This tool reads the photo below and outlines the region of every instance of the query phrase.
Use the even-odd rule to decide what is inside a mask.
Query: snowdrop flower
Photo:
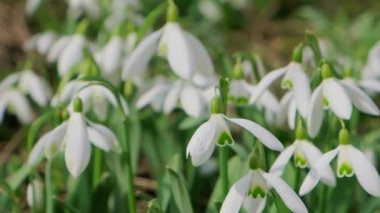
[[[100,50],[94,53],[94,57],[98,65],[103,76],[117,78],[120,82],[120,72],[118,72],[121,67],[121,62],[125,54],[129,53],[135,45],[137,37],[136,33],[130,33],[124,41],[120,36],[116,35],[112,37],[104,47]]]
[[[296,139],[293,144],[289,146],[282,152],[280,154],[272,165],[270,171],[270,173],[280,176],[282,175],[284,170],[290,159],[293,155],[294,162],[296,167],[303,168],[311,168],[315,169],[318,161],[322,157],[322,152],[313,143],[306,139],[305,130],[300,122],[297,127],[296,134]],[[331,167],[327,166],[321,175],[322,181],[331,186],[335,186],[336,183],[333,171],[332,171]]]
[[[39,54],[44,55],[46,55],[54,43],[57,39],[57,35],[53,32],[42,32],[44,33],[39,33],[34,35],[30,38],[28,39],[24,45],[24,49],[27,51],[36,50]]]
[[[379,115],[379,110],[375,103],[371,99],[371,98],[351,81],[335,79],[332,75],[328,64],[324,64],[322,68],[322,75],[324,80],[322,82],[315,90],[312,95],[310,102],[310,108],[307,119],[308,129],[309,136],[315,137],[319,132],[323,119],[323,108],[330,108],[332,111],[338,118],[346,120],[350,119],[352,111],[352,104],[361,111],[371,115]]]
[[[91,82],[87,82],[76,80],[70,82],[66,84],[61,93],[57,94],[53,99],[52,104],[54,106],[65,103],[69,102],[69,106],[68,108],[71,113],[74,109],[74,99],[72,97],[76,96],[80,98],[84,102],[84,107],[83,112],[87,112],[92,109],[98,118],[102,121],[106,119],[108,113],[109,105],[110,104],[116,108],[118,108],[118,101],[114,95],[109,89],[104,86],[97,84],[92,84]],[[123,96],[119,96],[125,114],[129,114],[129,108],[127,103]]]
[[[66,75],[72,68],[82,60],[84,56],[82,51],[87,48],[91,49],[91,45],[82,34],[78,33],[73,35],[64,36],[56,40],[52,45],[50,49],[47,54],[47,60],[52,63],[57,61],[59,75],[62,76]],[[81,30],[84,30],[86,23],[80,25]]]
[[[176,108],[178,101],[182,109],[190,116],[195,117],[199,117],[205,114],[207,107],[207,103],[202,93],[202,88],[198,87],[192,82],[183,79],[179,79],[173,83],[163,82],[159,82],[140,97],[136,104],[137,108],[141,109],[142,108],[148,105],[152,105],[154,109],[158,111],[162,110],[165,114],[169,114]]]
[[[254,93],[257,87],[254,85],[248,83],[245,79],[246,74],[243,69],[243,64],[238,57],[238,61],[235,65],[234,70],[234,79],[232,79],[229,85],[229,100],[236,104],[252,104],[251,102],[249,103],[248,102],[251,94]],[[275,115],[279,113],[280,108],[278,100],[276,98],[270,91],[266,90],[263,93],[257,101],[256,104],[259,107],[265,109],[265,116],[266,120],[270,123],[274,123]]]
[[[256,166],[251,166],[251,170],[231,187],[224,201],[220,210],[220,213],[238,213],[242,205],[246,211],[254,213],[263,211],[265,207],[267,199],[268,194],[271,189],[275,190],[281,198],[286,206],[293,212],[300,213],[308,212],[306,207],[298,196],[291,188],[287,183],[275,174],[265,172]]]
[[[90,143],[91,143],[100,149],[107,152],[111,151],[116,152],[120,152],[120,146],[116,137],[110,129],[102,125],[93,123],[86,119],[82,111],[83,107],[82,102],[80,98],[76,98],[74,105],[74,111],[70,113],[69,118],[58,126],[44,135],[39,139],[29,155],[28,164],[34,166],[38,163],[43,152],[47,160],[52,160],[59,150],[63,150],[65,153],[65,160],[66,166],[72,176],[77,177],[84,171],[90,161],[91,149]]]
[[[8,108],[8,111],[16,115],[20,122],[24,124],[29,124],[32,120],[32,111],[26,95],[30,95],[33,101],[35,101],[38,105],[42,106],[46,106],[51,95],[50,89],[45,81],[28,69],[20,72],[16,73],[10,75],[6,78],[0,83],[0,123],[2,122],[5,112]]]
[[[289,89],[293,92],[297,110],[299,111],[302,117],[306,118],[307,114],[309,101],[311,92],[310,89],[308,76],[304,72],[301,64],[296,62],[292,62],[285,67],[277,69],[273,71],[268,74],[257,84],[256,89],[251,95],[250,102],[253,103],[257,101],[263,94],[266,89],[277,79],[283,76],[282,83],[282,88]]]
[[[367,192],[371,195],[376,197],[380,197],[380,177],[376,170],[366,156],[361,151],[350,144],[349,139],[349,132],[345,129],[341,129],[339,135],[340,145],[336,148],[324,154],[320,159],[315,169],[312,169],[306,177],[300,189],[300,195],[304,195],[308,193],[316,186],[320,179],[321,173],[330,163],[337,155],[337,175],[339,178],[346,177],[350,177],[354,175],[357,177],[359,183],[363,188]]]
[[[216,145],[221,146],[231,145],[235,142],[232,137],[226,121],[233,123],[245,129],[258,138],[259,141],[272,150],[281,151],[283,150],[283,146],[280,141],[267,130],[256,123],[252,121],[246,119],[236,118],[230,118],[222,114],[218,113],[214,113],[210,116],[209,120],[202,124],[195,132],[191,138],[186,150],[187,157],[191,156],[191,161],[194,166],[199,166],[206,162],[211,156]]]
[[[141,41],[134,51],[130,54],[123,67],[123,79],[127,79],[130,78],[137,73],[143,72],[152,56],[157,52],[168,60],[170,68],[180,77],[187,80],[192,80],[196,74],[205,76],[206,77],[212,76],[214,72],[213,64],[205,48],[198,39],[189,33],[183,30],[179,24],[175,22],[177,10],[173,2],[174,1],[169,1],[168,17],[168,21],[163,28],[149,35]]]

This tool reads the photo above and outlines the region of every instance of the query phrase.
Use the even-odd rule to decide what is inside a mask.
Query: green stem
[[[228,157],[228,147],[220,147],[219,152],[219,163],[220,175],[222,186],[222,192],[223,198],[227,195],[229,186],[228,173],[228,161],[227,163]]]
[[[326,211],[326,206],[327,208],[326,202],[327,204],[328,187],[327,185],[323,185],[322,195],[321,199],[320,210],[321,213],[325,213]]]
[[[4,180],[0,180],[0,185],[6,193],[7,193],[11,200],[12,206],[12,213],[16,213],[20,212],[19,205],[17,201],[17,199],[16,195],[10,185]],[[0,208],[0,210],[5,210],[1,208]]]
[[[128,121],[125,117],[123,123],[124,127],[125,143],[124,142],[125,148],[124,146],[126,167],[126,172],[128,184],[128,195],[129,212],[131,213],[135,213],[136,211],[136,207],[134,189],[134,184],[133,182],[134,178],[134,174],[133,174],[130,147],[128,129]]]
[[[102,162],[102,158],[101,153],[99,149],[95,149],[94,158],[93,176],[93,181],[92,185],[94,190],[100,181],[101,172]]]
[[[46,163],[45,168],[45,174],[46,200],[46,212],[48,213],[52,213],[54,212],[53,203],[53,195],[51,178],[51,174],[52,160],[48,160]]]

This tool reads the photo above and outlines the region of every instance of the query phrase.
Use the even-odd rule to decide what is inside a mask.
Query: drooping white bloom
[[[293,156],[296,167],[303,168],[316,168],[318,160],[322,157],[322,152],[311,142],[305,139],[295,140],[293,144],[289,146],[282,152],[280,154],[272,165],[270,171],[270,173],[280,176],[282,175],[285,168],[292,156]],[[321,174],[322,181],[331,186],[335,186],[336,182],[333,171],[329,165]]]
[[[101,13],[101,1],[97,0],[66,0],[68,4],[68,12],[69,16],[71,16],[75,18],[85,13],[86,14],[91,18],[95,19],[100,17]]]
[[[47,54],[47,60],[52,63],[57,61],[59,75],[62,76],[66,75],[71,69],[75,65],[79,63],[84,57],[83,52],[84,49],[87,48],[91,49],[91,45],[82,34],[75,34],[73,35],[63,36],[56,40],[51,46]]]
[[[28,69],[20,72],[11,74],[0,83],[0,123],[1,123],[6,110],[16,115],[20,122],[27,124],[32,121],[32,111],[26,95],[30,95],[31,99],[41,106],[46,106],[51,95],[50,89],[45,81]]]
[[[97,84],[91,84],[91,82],[87,82],[76,80],[70,82],[66,84],[61,93],[57,94],[53,99],[52,105],[57,105],[67,103],[69,103],[69,112],[74,110],[73,104],[74,100],[73,97],[80,97],[84,104],[84,108],[83,110],[85,113],[92,110],[100,120],[104,121],[107,117],[109,108],[109,104],[116,108],[118,107],[118,101],[114,95],[109,89],[104,86]],[[129,108],[127,103],[123,96],[119,96],[125,114],[129,114]]]
[[[111,151],[116,152],[120,152],[120,146],[116,137],[110,129],[102,125],[93,123],[85,118],[82,112],[77,112],[75,111],[70,113],[70,118],[62,123],[51,131],[42,136],[37,142],[29,155],[28,164],[32,166],[37,165],[41,157],[42,153],[44,153],[45,157],[50,160],[60,151],[64,151],[66,165],[71,175],[75,177],[79,176],[84,171],[90,161],[91,149],[90,143],[91,143],[100,149],[107,152]]]
[[[244,80],[231,80],[230,84],[229,93],[229,97],[232,101],[233,102],[243,104],[247,104],[249,100],[251,94],[256,90],[256,86],[251,84],[250,84]],[[258,99],[256,103],[258,107],[266,109],[265,110],[265,117],[268,123],[274,123],[275,116],[279,113],[280,109],[280,105],[277,99],[271,92],[267,90],[268,91],[264,91],[260,98]]]
[[[322,171],[328,166],[333,159],[337,156],[337,176],[341,178],[344,177],[350,177],[354,175],[357,177],[359,183],[363,188],[368,193],[373,196],[380,197],[380,177],[375,168],[368,159],[360,150],[349,144],[340,144],[338,147],[324,154],[319,160],[315,169],[312,169],[306,177],[300,189],[300,195],[304,195],[308,193],[316,186],[320,179]]]
[[[109,41],[103,48],[102,50],[96,53],[95,54],[95,59],[97,62],[101,70],[101,72],[107,75],[114,74],[120,66],[121,59],[123,51],[123,40],[118,36],[113,36]]]
[[[54,43],[57,39],[57,35],[53,32],[42,32],[44,33],[39,33],[34,35],[30,38],[28,39],[24,45],[24,49],[27,51],[36,50],[39,54],[44,55],[46,55],[51,48]]]
[[[308,106],[310,98],[311,93],[309,83],[309,79],[303,70],[302,65],[296,62],[291,62],[285,67],[277,69],[271,72],[264,77],[257,85],[256,89],[252,95],[251,94],[250,102],[254,102],[258,100],[267,88],[277,79],[283,76],[282,83],[282,87],[287,89],[291,89],[294,93],[294,97],[297,109],[302,117],[306,118],[308,110]]]
[[[351,81],[344,80],[340,80],[330,77],[331,78],[324,79],[322,83],[316,88],[312,95],[310,102],[310,108],[307,119],[308,128],[308,132],[310,136],[315,137],[318,133],[320,129],[323,119],[323,108],[330,108],[335,115],[341,119],[347,120],[351,118],[352,108],[352,104],[359,110],[365,113],[372,115],[379,115],[379,110],[375,103],[371,99],[371,98]]]
[[[271,173],[272,172],[267,173],[259,169],[249,170],[248,174],[243,177],[234,184],[230,189],[223,203],[221,208],[220,213],[238,213],[242,205],[246,211],[252,213],[262,212],[264,210],[269,190],[274,189],[278,194],[281,198],[286,206],[293,212],[300,213],[308,212],[306,207],[298,196],[291,188],[286,182],[276,175]]]
[[[256,123],[252,121],[246,119],[236,118],[230,118],[221,114],[212,114],[207,122],[203,123],[195,132],[191,138],[186,151],[187,157],[191,156],[192,163],[194,166],[198,166],[206,162],[211,156],[216,145],[223,146],[228,145],[232,145],[234,142],[229,129],[227,125],[226,121],[233,123],[240,126],[248,131],[256,137],[257,137],[259,141],[272,150],[281,151],[283,150],[283,146],[280,141],[267,130]]]
[[[376,79],[380,78],[380,42],[378,42],[372,47],[368,55],[366,63],[362,73],[362,78],[367,79]]]
[[[217,2],[210,0],[201,0],[203,1],[199,1],[199,3],[198,7],[201,14],[208,19],[213,22],[219,22],[222,18],[223,16],[221,7],[217,3]]]
[[[168,60],[170,68],[180,77],[187,80],[192,80],[196,73],[200,74],[206,77],[212,76],[214,72],[213,64],[206,50],[198,39],[191,34],[183,30],[178,23],[168,22],[164,27],[144,38],[136,48],[130,55],[123,66],[123,79],[128,79],[137,73],[142,73],[146,68],[148,63],[154,54],[157,52]]]
[[[161,111],[161,110],[166,114],[171,113],[176,107],[178,102],[183,110],[190,116],[194,117],[198,117],[205,114],[208,104],[203,95],[202,94],[202,88],[198,87],[192,82],[180,79],[173,83],[163,82],[158,83],[140,97],[136,104],[137,108],[142,108],[148,105],[152,105],[156,110]]]

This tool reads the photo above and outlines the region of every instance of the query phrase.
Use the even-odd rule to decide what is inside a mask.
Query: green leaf
[[[199,118],[189,117],[187,117],[185,118],[181,121],[179,125],[179,129],[184,130],[185,130],[197,127],[204,122],[205,119],[201,117]]]
[[[142,38],[147,32],[148,30],[152,28],[154,24],[163,14],[166,9],[166,6],[167,4],[165,0],[164,2],[147,15],[143,24],[138,32],[138,38]]]
[[[170,168],[168,168],[169,175],[170,177],[172,194],[177,207],[181,213],[192,213],[193,211],[188,191],[186,187],[184,178],[183,178],[182,174],[178,173],[174,170]]]

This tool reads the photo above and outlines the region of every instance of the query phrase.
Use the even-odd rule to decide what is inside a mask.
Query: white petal
[[[41,156],[43,152],[45,146],[51,139],[52,132],[48,132],[39,139],[34,146],[30,154],[29,155],[27,164],[31,166],[36,166],[39,162]]]
[[[199,92],[192,85],[186,85],[183,89],[180,95],[180,100],[181,106],[188,115],[194,117],[198,117],[202,115],[205,109],[205,104],[203,98]]]
[[[70,116],[67,131],[66,137],[65,160],[66,165],[68,169],[72,176],[76,177],[80,175],[85,169],[89,163],[91,151],[91,147],[89,142],[87,133],[86,124],[82,114],[81,113],[73,112]]]
[[[350,119],[352,111],[352,105],[349,97],[343,87],[333,79],[328,79],[323,82],[322,81],[323,87],[323,93],[324,97],[326,97],[329,103],[329,105],[331,109],[335,114],[337,116],[342,119],[346,119],[346,120]]]
[[[266,204],[267,197],[262,198],[260,197],[253,199],[255,198],[250,197],[246,197],[244,201],[243,205],[246,211],[250,213],[259,213],[263,212],[264,209]]]
[[[66,121],[64,122],[55,128],[51,131],[48,133],[51,133],[48,143],[45,145],[44,150],[45,157],[49,160],[52,160],[57,153],[57,152],[61,150],[62,145],[64,141],[64,139],[67,129],[68,122]]]
[[[38,105],[42,106],[46,106],[48,102],[48,99],[51,94],[51,92],[44,81],[38,76],[32,72],[28,70],[24,71],[22,75],[21,74],[20,83],[19,81],[20,86],[25,87],[26,92],[30,94],[33,99]]]
[[[116,136],[110,129],[105,126],[99,124],[91,123],[90,128],[87,130],[92,129],[90,130],[96,134],[91,135],[89,133],[89,140],[95,145],[104,150],[107,151],[111,150],[117,153],[119,153],[122,151],[120,145]],[[94,138],[94,136],[100,137],[98,138]],[[102,143],[106,143],[107,144],[102,144]]]
[[[315,169],[311,169],[308,174],[305,178],[300,188],[299,194],[302,196],[310,192],[318,183],[320,179],[320,175],[322,171],[324,171],[331,161],[335,158],[339,151],[340,147],[338,146],[337,148],[325,153],[319,160],[317,164]]]
[[[7,77],[2,80],[0,84],[0,92],[3,92],[11,87],[18,82],[21,75],[21,72],[16,72],[18,73],[14,73],[7,75]]]
[[[293,92],[289,91],[290,92],[285,93],[281,99],[280,102],[280,110],[277,116],[278,120],[278,124],[283,124],[281,123],[285,122],[287,115],[289,118],[289,109],[291,102],[292,104],[293,96]]]
[[[289,127],[293,130],[295,129],[297,113],[297,107],[295,102],[293,100],[290,104],[288,111],[288,119],[287,119]]]
[[[153,103],[155,99],[164,97],[163,95],[167,93],[169,88],[169,85],[164,84],[160,84],[153,87],[141,96],[138,100],[136,104],[136,106],[139,110],[149,104]]]
[[[197,72],[201,72],[203,75],[208,76],[212,76],[214,73],[214,69],[212,61],[204,46],[202,44],[196,37],[189,33],[185,32],[186,37],[190,44],[190,47],[192,47],[193,56],[197,65]]]
[[[196,62],[192,50],[191,44],[188,40],[185,33],[177,23],[170,23],[170,22],[165,25],[163,39],[160,45],[167,45],[167,58],[170,66],[175,73],[182,78],[190,80],[196,70]]]
[[[215,146],[215,141],[214,143],[213,139],[215,135],[215,123],[209,120],[201,125],[195,132],[191,138],[190,141],[187,146],[186,153],[187,157],[191,156],[192,163],[194,166],[198,166],[204,163],[210,158]]]
[[[134,75],[134,74],[143,72],[154,53],[157,49],[158,43],[158,41],[161,35],[161,30],[160,30],[151,34],[144,38],[136,48],[129,56],[125,62],[123,68],[122,78],[127,79]]]
[[[267,173],[263,173],[264,177],[275,190],[282,199],[283,200],[285,205],[293,212],[300,213],[306,212],[307,213],[308,211],[306,207],[302,201],[298,196],[289,186],[286,182],[279,177],[273,174]]]
[[[225,116],[226,119],[242,127],[258,138],[259,141],[269,148],[273,150],[280,151],[282,151],[284,148],[280,141],[271,133],[267,130],[261,126],[254,122],[246,119],[234,118],[229,118]]]
[[[49,32],[45,32],[47,33],[42,33],[39,37],[36,44],[37,50],[40,54],[44,55],[48,52],[55,41],[56,41],[57,37],[55,33]]]
[[[315,145],[308,141],[303,141],[302,143],[302,147],[310,167],[316,169],[317,164],[319,159],[322,157],[322,153]],[[325,183],[330,186],[334,186],[336,185],[336,181],[334,173],[331,167],[327,166],[326,168],[321,171],[321,180]]]
[[[288,72],[285,77],[287,77],[292,81],[293,85],[294,96],[297,107],[298,110],[303,118],[306,118],[308,109],[308,106],[311,94],[309,83],[309,80],[307,76],[302,70],[302,68],[300,64],[296,63],[291,63],[288,68]]]
[[[350,145],[348,148],[349,155],[350,159],[350,163],[351,163],[355,174],[360,184],[363,188],[366,191],[373,196],[378,197],[380,197],[380,177],[378,173],[374,167],[365,155],[360,151],[354,147]]]
[[[120,37],[115,36],[111,38],[111,39],[104,48],[102,52],[102,53],[103,69],[102,71],[106,74],[110,74],[115,72],[118,68],[120,64],[120,60],[123,48],[123,42]]]
[[[295,145],[294,143],[288,147],[283,151],[280,154],[272,165],[269,172],[272,174],[279,176],[282,176],[284,170],[290,159],[293,155],[295,150]]]
[[[41,3],[41,0],[27,0],[26,5],[26,13],[28,16],[33,14],[37,9]]]
[[[14,112],[17,117],[23,124],[27,124],[31,122],[32,120],[32,111],[30,106],[26,98],[19,92],[15,90],[11,90],[7,92],[7,94],[9,97],[9,105],[10,103],[12,109],[14,109]]]
[[[79,35],[76,35],[72,37],[72,38],[68,44],[68,45],[62,52],[58,59],[58,71],[61,77],[62,76],[63,76],[69,72],[71,68],[82,60],[83,55],[82,51],[85,41],[83,37]]]
[[[366,90],[372,92],[380,93],[380,81],[376,79],[364,79],[360,81],[359,84],[362,87]]]
[[[220,210],[220,213],[238,213],[245,198],[252,178],[252,172],[247,172],[249,173],[237,181],[234,185],[232,185],[224,201]]]
[[[47,55],[47,61],[51,63],[56,61],[62,53],[62,51],[66,48],[69,43],[71,39],[71,36],[64,36],[60,38],[52,45],[52,46]]]
[[[307,118],[307,127],[308,133],[311,137],[315,137],[319,132],[323,119],[323,90],[322,85],[319,85],[315,90],[312,95],[310,103],[310,107]]]
[[[179,81],[177,81],[170,89],[165,99],[163,109],[164,113],[168,114],[172,112],[176,106],[182,89],[183,87],[182,83]]]
[[[8,98],[6,97],[3,96],[5,95],[0,95],[0,124],[2,123],[4,116],[4,115],[6,111]]]
[[[287,69],[287,67],[283,67],[285,68],[280,68],[270,72],[270,73],[265,76],[261,80],[256,86],[255,90],[251,95],[249,103],[253,103],[257,101],[268,87],[277,79],[286,73]]]
[[[372,99],[352,82],[343,80],[339,82],[343,85],[344,89],[346,89],[347,93],[351,100],[353,105],[363,112],[372,115],[379,115],[379,110],[375,103],[371,100]]]

